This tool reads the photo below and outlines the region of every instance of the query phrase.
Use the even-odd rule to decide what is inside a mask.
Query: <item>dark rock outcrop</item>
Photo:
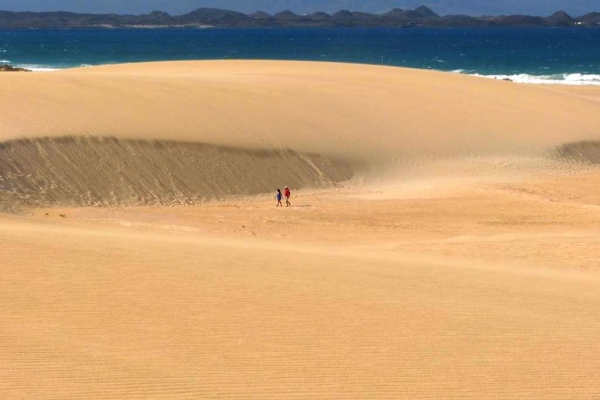
[[[0,65],[0,72],[29,72],[31,71],[27,69],[14,67],[8,64],[3,64],[5,65]]]

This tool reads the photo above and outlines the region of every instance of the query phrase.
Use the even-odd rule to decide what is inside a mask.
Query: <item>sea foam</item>
[[[487,75],[476,73],[470,73],[463,70],[456,70],[452,72],[491,79],[504,80],[508,80],[519,83],[536,84],[549,84],[572,85],[600,85],[600,74],[591,74],[571,73],[547,75],[517,74],[507,75]]]
[[[15,67],[22,68],[35,72],[47,72],[56,71],[59,69],[57,68],[51,68],[46,66],[35,64],[18,64],[20,65],[15,65]]]

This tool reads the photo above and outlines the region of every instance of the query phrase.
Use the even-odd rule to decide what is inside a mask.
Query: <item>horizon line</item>
[[[64,10],[36,11],[23,10],[19,11],[4,10],[0,9],[0,13],[27,13],[36,14],[59,13],[65,13],[83,15],[106,15],[129,16],[143,16],[150,15],[154,13],[163,13],[170,16],[175,17],[183,16],[199,10],[214,10],[232,12],[248,16],[258,13],[263,13],[272,17],[284,13],[291,13],[298,16],[308,16],[316,14],[325,14],[332,16],[343,11],[379,16],[383,16],[388,13],[396,10],[403,11],[414,11],[420,8],[424,8],[435,13],[440,18],[451,16],[467,16],[476,18],[521,16],[547,18],[559,13],[563,13],[573,18],[579,18],[590,14],[599,13],[600,11],[592,11],[576,16],[573,15],[561,9],[554,12],[548,15],[540,15],[519,13],[493,14],[480,14],[480,15],[460,13],[454,14],[437,14],[433,8],[423,5],[413,8],[406,8],[404,9],[396,7],[380,13],[375,13],[357,10],[341,9],[335,12],[331,13],[323,11],[316,11],[309,13],[298,13],[288,9],[273,13],[268,12],[261,10],[257,10],[247,13],[230,9],[213,7],[199,7],[181,14],[172,14],[162,10],[158,9],[145,13],[138,14],[109,12],[101,12],[97,13],[91,12],[81,12]]]

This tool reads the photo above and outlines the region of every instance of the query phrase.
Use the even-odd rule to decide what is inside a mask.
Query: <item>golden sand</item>
[[[596,166],[595,145],[576,145],[557,151],[562,144],[600,140],[598,88],[564,88],[524,85],[442,73],[357,65],[241,61],[124,65],[36,74],[1,76],[0,151],[0,195],[18,205],[20,215],[0,215],[0,398],[456,398],[591,399],[600,397],[600,274],[600,169]],[[113,202],[91,204],[67,200],[95,190],[110,198],[110,178],[126,177]],[[274,193],[258,194],[289,183],[286,167],[296,172],[291,208],[275,208]],[[213,159],[205,179],[195,179],[190,158]],[[42,136],[82,135],[69,150]],[[174,203],[177,192],[187,199],[202,188],[203,196],[223,201]],[[126,201],[132,192],[140,198],[154,192],[158,200],[146,206]],[[264,180],[242,183],[237,170]]]
[[[122,138],[192,141],[221,145],[288,148],[292,150],[368,158],[373,161],[384,156],[390,158],[407,153],[464,154],[470,152],[529,152],[565,142],[598,138],[597,119],[598,104],[587,96],[565,95],[564,90],[543,86],[531,86],[448,73],[362,65],[297,62],[243,61],[209,61],[135,64],[66,70],[43,74],[5,74],[0,76],[1,92],[0,139],[5,140],[24,137],[78,135],[114,136]]]

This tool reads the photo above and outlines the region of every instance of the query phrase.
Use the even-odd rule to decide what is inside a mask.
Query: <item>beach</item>
[[[125,64],[37,73],[0,75],[0,211],[1,278],[0,283],[0,396],[8,398],[501,398],[586,399],[598,397],[600,276],[597,260],[600,255],[599,87],[530,85],[450,73],[354,64],[269,61],[201,61]],[[290,186],[292,207],[275,208],[275,189]]]

